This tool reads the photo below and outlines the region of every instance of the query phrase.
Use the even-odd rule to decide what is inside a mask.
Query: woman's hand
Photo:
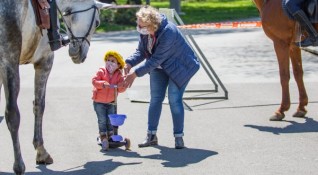
[[[127,89],[127,87],[131,87],[131,85],[132,85],[134,81],[137,76],[135,72],[131,72],[133,73],[128,73],[130,74],[126,75],[124,82],[124,85]]]
[[[133,67],[131,65],[126,63],[124,67],[124,75],[126,75],[131,71],[129,70]]]
[[[109,86],[110,85],[106,80],[103,84],[103,88],[105,88]]]

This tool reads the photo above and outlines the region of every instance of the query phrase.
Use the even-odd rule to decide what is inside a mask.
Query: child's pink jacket
[[[92,79],[92,83],[94,87],[93,91],[93,95],[92,99],[96,102],[103,103],[109,103],[114,101],[115,99],[114,89],[112,88],[107,87],[103,87],[104,82],[106,81],[111,85],[117,85],[122,82],[123,82],[124,79],[122,75],[121,71],[117,70],[113,73],[112,77],[110,78],[108,71],[104,68],[100,68],[96,74]],[[123,87],[119,87],[117,92],[120,93],[125,91],[127,89]]]

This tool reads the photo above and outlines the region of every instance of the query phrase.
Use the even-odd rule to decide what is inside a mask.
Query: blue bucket
[[[111,124],[115,126],[119,126],[123,124],[125,119],[126,119],[126,115],[122,114],[110,114],[108,115],[110,120]]]

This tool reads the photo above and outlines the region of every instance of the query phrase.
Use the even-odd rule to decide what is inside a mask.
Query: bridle
[[[87,38],[89,34],[90,33],[94,22],[96,11],[98,11],[98,9],[96,5],[94,3],[94,5],[88,8],[83,10],[71,11],[66,13],[62,13],[58,6],[57,7],[58,10],[61,16],[64,23],[68,30],[71,35],[70,41],[73,42],[71,43],[79,42],[80,39],[82,43],[85,39],[90,46],[90,42]],[[88,30],[86,34],[82,37],[78,37],[74,35],[71,29],[67,24],[67,23],[64,18],[66,16],[72,15],[73,14],[85,12],[90,10],[92,9],[94,10],[92,18],[89,29]]]

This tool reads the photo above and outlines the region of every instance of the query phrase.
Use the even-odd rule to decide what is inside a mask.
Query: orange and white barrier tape
[[[179,28],[184,29],[221,29],[238,28],[257,28],[262,27],[262,25],[261,21],[244,21],[240,22],[228,22],[212,23],[196,24],[184,25],[178,26]]]
[[[222,22],[210,23],[196,24],[182,25],[177,26],[182,29],[220,29],[239,28],[257,28],[262,27],[262,25],[261,21],[244,21],[240,22]],[[143,5],[121,5],[105,4],[102,9],[118,9],[135,8],[139,8],[145,6]]]

